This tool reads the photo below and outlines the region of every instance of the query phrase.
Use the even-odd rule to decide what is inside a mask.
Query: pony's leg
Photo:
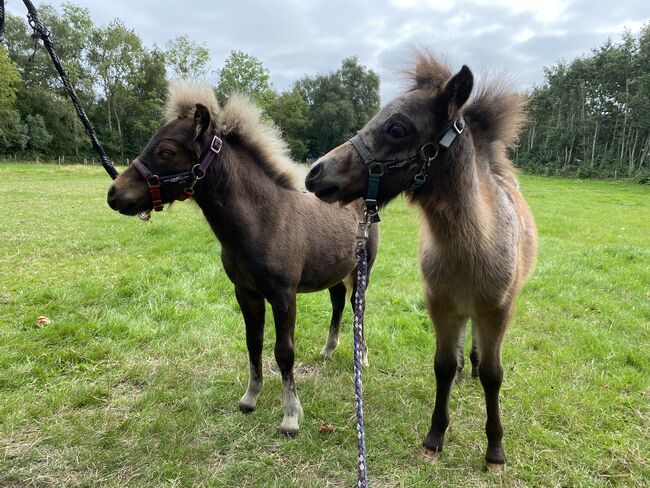
[[[332,307],[332,314],[328,337],[327,341],[320,353],[325,359],[330,359],[333,352],[339,344],[339,333],[342,315],[345,305],[345,300],[346,288],[343,282],[341,282],[329,289],[330,296]]]
[[[243,315],[246,327],[246,340],[249,357],[249,366],[250,372],[247,390],[239,402],[239,408],[241,412],[247,413],[252,412],[255,408],[258,397],[262,389],[263,383],[262,361],[261,360],[263,344],[265,313],[265,305],[264,298],[260,295],[256,293],[238,288],[235,288],[235,294]]]
[[[504,373],[501,360],[501,346],[512,312],[511,308],[504,310],[500,310],[476,318],[476,330],[478,334],[478,348],[480,360],[478,367],[479,376],[485,393],[487,419],[485,428],[488,444],[485,460],[488,470],[494,473],[499,473],[503,472],[506,460],[502,444],[503,430],[500,417],[499,400],[499,395]]]
[[[365,339],[365,323],[362,329],[362,342],[360,347],[362,355],[362,366],[368,368],[369,364],[368,350]],[[357,272],[356,267],[353,272],[352,287],[352,293],[350,299],[352,310],[354,315],[355,307],[355,303],[357,288]]]
[[[462,370],[464,369],[465,361],[464,353],[466,336],[466,323],[462,325],[462,329],[459,335],[457,349],[458,365],[455,380],[458,384],[462,379]]]
[[[273,310],[276,332],[275,357],[281,373],[283,385],[283,406],[284,416],[280,428],[281,432],[287,436],[292,437],[298,434],[300,421],[303,414],[302,408],[296,390],[293,373],[294,359],[294,334],[296,311],[296,297],[295,292],[279,293],[274,299],[269,300]]]
[[[458,358],[458,346],[467,318],[447,310],[436,310],[430,307],[430,313],[434,323],[436,338],[436,349],[434,365],[436,380],[436,394],[434,410],[432,415],[431,426],[429,431],[423,442],[425,458],[437,459],[443,450],[444,436],[449,423],[449,402],[452,384],[457,373],[459,363]]]
[[[474,320],[472,320],[472,325],[471,338],[472,344],[470,354],[470,359],[472,366],[472,371],[471,373],[472,377],[477,378],[479,377],[479,359],[478,338],[478,334]]]

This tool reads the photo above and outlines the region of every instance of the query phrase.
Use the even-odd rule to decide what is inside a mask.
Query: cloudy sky
[[[186,35],[209,48],[213,70],[218,70],[231,50],[238,49],[257,56],[270,71],[274,87],[279,90],[288,89],[296,78],[336,70],[343,58],[353,55],[381,76],[383,103],[400,91],[398,71],[407,66],[412,47],[427,47],[446,56],[453,67],[459,67],[464,63],[479,72],[507,73],[520,88],[527,88],[543,80],[543,67],[587,53],[611,37],[616,40],[625,28],[636,31],[650,19],[650,0],[359,0],[274,0],[258,1],[185,0],[177,2],[154,0],[70,0],[88,9],[96,24],[105,24],[117,16],[136,31],[146,44],[164,46],[165,42],[180,35]],[[23,16],[24,8],[20,0],[8,0],[7,10]],[[62,0],[50,0],[51,4],[60,5]]]

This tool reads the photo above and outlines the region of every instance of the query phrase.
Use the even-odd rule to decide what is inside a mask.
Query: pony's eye
[[[171,151],[167,149],[162,149],[159,153],[160,157],[164,159],[168,159],[172,157],[173,157],[174,153]]]
[[[402,126],[398,124],[392,124],[389,128],[389,133],[393,138],[398,139],[402,138],[406,135],[406,131],[403,126]]]

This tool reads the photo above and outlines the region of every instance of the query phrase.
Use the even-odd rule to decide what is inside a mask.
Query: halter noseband
[[[379,222],[377,195],[379,191],[381,177],[386,174],[407,170],[418,170],[409,186],[405,187],[400,191],[411,191],[421,188],[427,180],[427,169],[433,160],[443,151],[448,150],[456,139],[465,129],[465,118],[459,117],[437,142],[429,142],[422,145],[414,155],[408,158],[401,160],[378,161],[370,151],[358,134],[352,137],[349,141],[362,159],[369,173],[369,183],[368,192],[365,200],[364,221],[360,226],[360,234],[362,224],[368,224],[365,232],[366,236],[369,224]]]
[[[146,182],[151,196],[153,207],[155,211],[162,211],[164,208],[161,195],[161,186],[188,184],[183,193],[177,200],[183,201],[193,196],[194,192],[194,185],[206,175],[208,169],[220,152],[222,147],[222,141],[219,137],[215,135],[210,144],[202,151],[202,155],[198,163],[194,165],[190,171],[169,175],[161,175],[153,174],[139,159],[135,159],[132,163],[133,166]]]

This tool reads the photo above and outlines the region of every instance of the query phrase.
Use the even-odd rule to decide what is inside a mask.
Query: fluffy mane
[[[168,120],[178,118],[193,117],[196,104],[200,103],[210,110],[211,115],[222,135],[234,139],[252,153],[257,164],[280,186],[290,189],[298,189],[301,181],[301,169],[289,157],[287,144],[282,138],[279,130],[272,122],[264,119],[262,111],[246,95],[233,93],[224,107],[220,108],[212,87],[207,84],[189,80],[181,80],[170,83],[165,111]]]
[[[514,174],[515,170],[507,156],[507,148],[513,146],[526,119],[526,109],[529,98],[515,91],[504,81],[497,79],[486,79],[475,85],[472,97],[462,110],[477,141],[487,148],[490,167],[494,173],[506,176]],[[415,67],[405,73],[411,81],[411,90],[420,89],[428,89],[436,92],[441,89],[453,73],[445,62],[435,58],[431,52],[415,52]]]

